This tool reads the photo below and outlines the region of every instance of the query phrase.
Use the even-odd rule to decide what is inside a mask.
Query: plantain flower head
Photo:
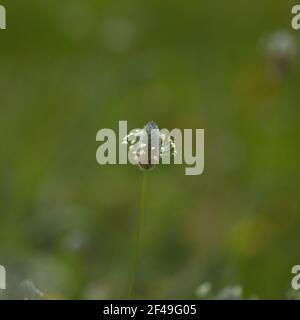
[[[160,159],[169,154],[175,156],[177,152],[176,153],[176,148],[173,140],[165,134],[160,132],[158,125],[154,121],[150,121],[145,125],[143,129],[136,129],[131,131],[128,135],[123,138],[123,143],[129,145],[129,149],[134,155],[134,159],[138,165],[140,169],[144,171],[153,169],[159,163]]]

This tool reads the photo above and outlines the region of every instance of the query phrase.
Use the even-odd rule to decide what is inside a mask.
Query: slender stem
[[[139,255],[140,249],[141,235],[141,231],[143,223],[145,207],[145,198],[146,188],[147,178],[147,174],[145,171],[143,174],[141,190],[140,207],[140,208],[137,220],[136,233],[135,245],[134,254],[132,259],[131,274],[131,281],[129,289],[129,299],[132,299],[135,286],[137,270]]]

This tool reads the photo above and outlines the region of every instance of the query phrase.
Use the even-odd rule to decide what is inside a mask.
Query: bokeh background
[[[0,293],[2,298],[25,298],[38,297],[41,290],[47,299],[92,299],[127,298],[136,217],[138,213],[142,174],[137,167],[120,165],[99,166],[94,158],[99,144],[95,139],[97,131],[102,128],[118,129],[118,120],[127,120],[130,129],[142,126],[151,119],[164,128],[205,128],[205,172],[200,176],[184,176],[184,165],[159,166],[149,175],[142,249],[136,291],[136,298],[176,299],[199,298],[205,288],[212,287],[212,297],[223,289],[233,286],[242,288],[242,298],[287,298],[291,288],[291,267],[300,263],[299,232],[300,215],[299,198],[299,138],[300,122],[299,57],[295,49],[300,38],[300,31],[293,31],[290,25],[293,1],[281,0],[176,1],[166,0],[126,0],[122,1],[78,0],[1,0],[7,11],[7,30],[0,32],[0,131],[1,139],[0,182],[0,263],[7,268],[8,290]],[[278,30],[284,30],[278,38]]]

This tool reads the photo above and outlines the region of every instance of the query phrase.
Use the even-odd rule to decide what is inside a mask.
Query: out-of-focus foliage
[[[300,263],[299,236],[300,211],[299,198],[299,121],[300,115],[299,66],[297,53],[282,66],[282,60],[267,50],[271,35],[278,30],[287,30],[297,44],[300,39],[300,32],[292,31],[290,26],[292,2],[280,0],[179,1],[145,0],[124,1],[72,0],[0,0],[7,10],[7,30],[0,32],[0,132],[1,139],[0,179],[0,263],[7,268],[8,288],[7,295],[20,298],[20,285],[24,297],[101,299],[106,298],[126,298],[141,180],[141,172],[134,166],[99,166],[96,162],[96,132],[102,128],[118,129],[118,120],[128,120],[130,129],[140,127],[150,120],[165,128],[205,128],[205,170],[202,176],[184,176],[184,166],[158,166],[149,176],[142,250],[138,278],[137,296],[141,298],[196,298],[195,291],[201,283],[209,281],[217,292],[232,284],[243,289],[244,297],[284,298],[290,289],[291,267]]]

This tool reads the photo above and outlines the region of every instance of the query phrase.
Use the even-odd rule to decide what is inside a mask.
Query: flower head
[[[266,39],[265,44],[265,51],[266,55],[269,60],[269,62],[272,74],[277,76],[282,77],[286,76],[289,72],[294,63],[297,52],[297,44],[295,39],[291,33],[284,30],[280,30],[273,33]]]
[[[160,132],[158,125],[153,121],[149,121],[143,129],[136,129],[132,131],[126,136],[123,139],[123,143],[131,145],[128,147],[134,155],[135,160],[141,170],[149,170],[154,168],[158,164],[160,159],[169,154],[176,155],[176,150],[174,142],[171,138],[166,136],[166,134]]]

